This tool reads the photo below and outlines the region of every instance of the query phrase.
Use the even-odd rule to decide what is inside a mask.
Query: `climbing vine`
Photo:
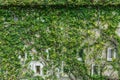
[[[59,1],[53,0],[28,0],[30,1],[26,0],[21,0],[23,1],[17,0],[0,0],[0,5],[5,5],[3,6],[8,5],[32,5],[30,6],[35,5],[66,5],[70,4],[77,5],[119,5],[120,3],[120,1],[118,0],[57,0]]]
[[[17,80],[25,78],[30,78],[32,79],[31,75],[33,75],[32,72],[28,74],[29,70],[27,70],[28,63],[32,60],[39,60],[40,56],[41,57],[46,61],[47,66],[46,68],[50,70],[52,66],[53,72],[57,66],[59,69],[63,60],[64,62],[64,72],[69,75],[70,75],[71,72],[75,77],[76,78],[80,78],[84,80],[87,80],[92,78],[88,66],[91,66],[86,63],[87,56],[91,50],[90,49],[94,48],[94,52],[89,55],[89,58],[93,59],[94,58],[98,64],[101,61],[98,59],[96,59],[96,55],[101,55],[103,48],[107,42],[111,42],[110,43],[114,42],[117,46],[118,52],[119,50],[119,45],[120,39],[116,32],[116,31],[120,25],[120,12],[119,7],[98,7],[91,6],[85,7],[81,6],[77,7],[77,6],[72,7],[74,8],[69,7],[61,8],[46,7],[44,8],[31,8],[33,7],[27,8],[18,7],[2,8],[1,6],[0,13],[0,66],[0,79],[3,80]],[[23,59],[24,57],[25,59],[25,52],[28,56],[24,66],[21,65],[21,60],[20,62],[19,55],[21,55]],[[12,0],[4,2],[1,0],[2,4],[12,3]],[[47,62],[47,55],[46,49],[49,49],[49,59]],[[81,56],[83,60],[84,61],[80,61],[76,58],[80,56]],[[28,2],[24,0],[24,1],[19,4],[23,4],[23,2]],[[49,4],[53,4],[51,0]],[[70,0],[69,2],[73,3],[74,2]],[[88,0],[84,0],[83,3],[85,2]],[[14,0],[16,4],[18,2]],[[79,56],[76,56],[77,52]],[[26,68],[26,71],[22,71],[25,70]],[[54,78],[53,76],[52,79]]]

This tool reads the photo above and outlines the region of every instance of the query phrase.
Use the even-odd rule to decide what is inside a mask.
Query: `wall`
[[[97,54],[101,54],[101,51],[105,43],[114,39],[118,42],[120,41],[119,38],[115,32],[116,28],[119,26],[120,12],[119,7],[115,6],[111,7],[107,6],[106,7],[98,6],[72,6],[64,7],[66,6],[60,7],[52,7],[54,6],[48,7],[37,7],[39,8],[31,7],[20,7],[16,6],[18,7],[1,7],[0,12],[0,46],[0,54],[1,61],[2,63],[0,67],[2,71],[0,74],[1,79],[14,79],[16,80],[24,76],[19,76],[20,73],[21,75],[21,66],[18,58],[19,54],[23,56],[25,52],[28,53],[28,60],[26,61],[26,65],[30,60],[31,62],[32,58],[29,53],[31,53],[35,56],[35,60],[39,59],[39,56],[41,56],[46,60],[47,55],[45,51],[46,49],[51,48],[50,53],[50,58],[51,62],[48,62],[48,65],[50,65],[49,70],[53,64],[54,65],[58,67],[62,66],[61,65],[60,62],[65,61],[65,65],[64,70],[67,73],[71,72],[76,76],[74,77],[83,76],[86,74],[85,72],[86,69],[80,65],[84,65],[81,62],[76,59],[76,52],[81,50],[81,48],[85,47],[92,47],[96,50],[94,50],[94,55],[91,56],[91,58],[95,57]],[[101,33],[100,37],[96,39],[95,35],[92,33],[94,28],[95,29],[99,29]],[[28,46],[25,49],[24,46]],[[92,45],[91,41],[93,41]],[[8,73],[4,72],[8,71]],[[81,72],[81,74],[78,73]]]

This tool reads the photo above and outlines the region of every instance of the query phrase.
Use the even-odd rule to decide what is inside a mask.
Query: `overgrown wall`
[[[3,6],[10,5],[32,5],[30,6],[35,5],[66,5],[70,4],[75,5],[119,5],[120,3],[120,1],[118,0],[21,0],[23,1],[19,0],[0,0],[0,5],[5,5]]]
[[[24,52],[28,54],[28,61],[27,59],[26,64],[32,59],[30,55],[31,52],[35,57],[35,60],[38,60],[40,55],[41,56],[46,60],[47,53],[44,51],[49,48],[50,48],[50,60],[52,60],[56,66],[57,67],[61,66],[61,61],[65,61],[66,65],[64,70],[66,73],[71,72],[76,75],[76,77],[80,76],[84,76],[86,71],[86,70],[79,66],[84,65],[76,59],[76,52],[80,50],[81,50],[81,44],[90,37],[91,40],[95,40],[95,33],[90,30],[94,29],[98,29],[101,30],[104,35],[103,34],[96,40],[97,44],[94,45],[97,49],[103,46],[103,44],[110,40],[107,38],[110,37],[116,39],[119,43],[119,38],[115,32],[116,28],[120,26],[120,11],[119,6],[114,6],[110,7],[108,6],[104,7],[100,6],[71,6],[65,7],[67,6],[59,7],[61,6],[55,7],[56,6],[46,7],[20,7],[16,6],[18,7],[1,7],[0,12],[0,64],[0,79],[12,80],[10,79],[18,80],[21,78],[23,78],[24,74],[20,76],[22,72],[22,67],[18,58],[19,54],[24,56]],[[84,45],[86,45],[90,44],[89,42],[85,42]],[[78,73],[81,71],[81,74]],[[26,48],[24,47],[27,46]]]

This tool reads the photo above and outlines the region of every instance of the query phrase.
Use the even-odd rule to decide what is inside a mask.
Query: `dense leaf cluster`
[[[99,5],[97,4],[106,5],[110,4],[115,5],[120,4],[120,0],[21,0],[23,1],[19,0],[0,0],[0,5],[54,5],[59,4],[60,6],[60,4],[64,5],[68,4],[79,5],[88,5],[92,4],[92,5],[96,4]]]
[[[40,9],[30,8],[24,9],[13,7],[6,9],[0,9],[0,64],[0,79],[7,80],[18,80],[25,77],[27,74],[24,73],[27,68],[28,67],[23,67],[20,62],[19,55],[22,55],[23,58],[25,53],[29,54],[28,55],[28,60],[24,63],[26,63],[26,66],[32,59],[31,53],[34,57],[34,60],[38,60],[40,59],[38,58],[42,56],[46,61],[47,56],[46,49],[50,48],[49,53],[50,53],[50,57],[48,58],[53,62],[48,62],[49,66],[47,67],[50,69],[52,64],[56,67],[60,68],[62,60],[63,61],[65,62],[65,69],[64,71],[69,74],[70,73],[74,74],[76,78],[82,76],[84,80],[87,80],[88,75],[90,77],[86,66],[87,66],[84,62],[85,55],[80,55],[83,54],[83,48],[94,47],[96,51],[92,54],[97,54],[98,50],[103,47],[104,43],[106,43],[111,38],[113,38],[119,41],[119,37],[116,35],[115,31],[120,24],[120,10],[116,8],[106,7],[102,8],[98,8],[88,7],[87,8],[81,7],[72,9],[70,8],[64,8],[58,9],[50,8]],[[96,29],[94,30],[100,30],[102,34],[101,33],[100,37],[96,39],[96,33],[92,30]],[[78,61],[76,57],[76,53],[78,53],[78,55],[83,57],[83,62]],[[95,41],[96,43],[92,46],[89,42],[90,41]],[[2,3],[3,4],[7,4],[7,1]],[[8,2],[13,3],[11,0]],[[36,0],[36,2],[38,2],[41,4],[40,2]],[[49,0],[51,3],[53,2]],[[26,0],[27,3],[28,0]]]

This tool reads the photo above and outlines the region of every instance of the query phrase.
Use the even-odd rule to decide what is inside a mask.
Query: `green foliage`
[[[103,46],[103,44],[110,40],[109,36],[110,37],[120,41],[118,36],[116,35],[115,31],[119,24],[120,18],[120,11],[118,8],[104,7],[100,7],[99,10],[97,8],[89,7],[86,8],[82,7],[77,8],[79,7],[73,9],[69,8],[56,9],[52,8],[39,9],[31,8],[24,9],[13,7],[6,9],[0,9],[0,63],[1,61],[0,68],[0,79],[11,80],[11,79],[16,80],[18,80],[24,77],[24,75],[22,71],[23,67],[20,62],[18,58],[19,55],[23,55],[24,58],[24,53],[28,53],[28,60],[24,63],[29,63],[32,59],[30,54],[32,50],[36,49],[36,52],[31,53],[35,56],[35,60],[38,60],[41,55],[45,60],[48,54],[44,51],[49,48],[51,49],[49,50],[50,56],[50,60],[54,63],[48,62],[49,68],[53,65],[57,66],[55,67],[60,67],[62,61],[65,61],[65,72],[67,73],[71,72],[72,73],[77,77],[86,75],[90,78],[89,72],[86,65],[84,59],[85,61],[86,55],[83,55],[83,62],[78,61],[76,57],[76,53],[82,50],[82,48],[94,47],[95,49],[93,55],[100,50]],[[95,39],[95,33],[94,35],[92,29],[100,29],[102,34],[102,35],[99,36],[101,37],[96,39],[96,43],[94,45],[90,45],[89,40],[94,41]],[[18,1],[13,2],[10,0],[5,2],[1,0],[2,5],[5,4],[17,4]],[[28,3],[30,4],[34,1],[32,0],[28,2],[28,0],[24,1],[19,4]],[[52,0],[48,0],[51,2],[48,4],[57,4],[52,2]],[[33,73],[29,74],[25,74],[27,76],[31,76],[32,74]],[[42,4],[36,0],[35,3]],[[73,3],[74,1],[69,0],[70,3]],[[84,3],[88,0],[84,0],[83,3]],[[28,47],[24,48],[26,44],[27,46]],[[19,76],[21,75],[22,72],[23,76]],[[27,70],[26,66],[24,68]],[[35,80],[36,80],[39,78],[35,78]],[[81,52],[81,54],[85,54],[83,53]],[[77,2],[80,0],[76,1]],[[110,3],[112,2],[107,2]],[[87,79],[89,78],[84,78]]]
[[[0,0],[0,5],[32,5],[30,6],[35,5],[59,5],[57,4],[62,5],[72,4],[75,5],[87,5],[85,4],[90,5],[92,4],[93,5],[97,4],[98,6],[98,4],[103,5],[110,5],[108,4],[112,5],[110,4],[115,5],[116,5],[120,4],[120,1],[118,0],[21,0],[23,1],[19,0]]]

